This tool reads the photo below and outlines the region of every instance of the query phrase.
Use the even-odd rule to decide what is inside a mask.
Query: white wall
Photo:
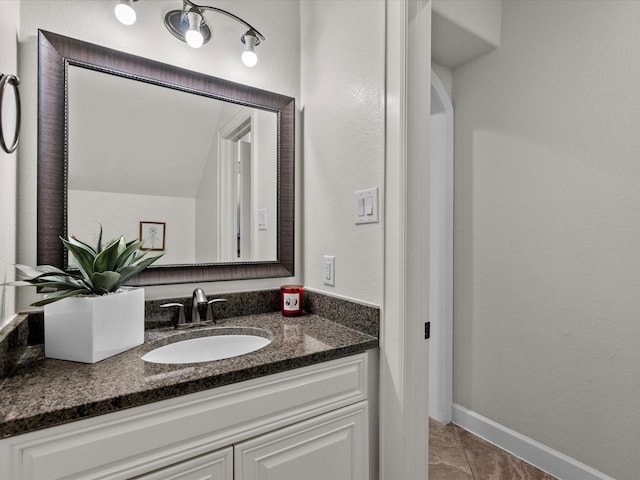
[[[454,401],[617,479],[636,479],[640,470],[637,441],[640,436],[640,347],[640,172],[638,127],[640,123],[640,37],[637,26],[640,15],[640,1],[556,0],[504,1],[502,43],[498,49],[453,71],[453,99],[456,111]]]
[[[212,136],[211,144],[201,177],[198,182],[198,186],[195,201],[195,206],[196,218],[201,219],[207,219],[207,221],[198,221],[195,225],[196,234],[195,239],[195,246],[196,258],[202,259],[207,258],[218,258],[218,224],[219,220],[218,215],[219,212],[218,201],[219,190],[214,186],[218,185],[218,149],[219,135],[217,134]]]
[[[447,67],[453,69],[496,48],[500,45],[502,0],[433,0],[432,31],[432,58],[434,62]]]
[[[302,119],[304,158],[304,284],[313,289],[374,304],[381,303],[382,279],[382,244],[381,223],[356,226],[354,191],[383,186],[384,146],[384,129],[385,3],[377,1],[334,1],[301,1],[301,30],[304,34],[301,39]],[[335,288],[323,284],[323,255],[335,255]]]
[[[262,260],[274,260],[274,254],[277,250],[276,219],[277,215],[277,171],[269,160],[277,156],[277,146],[274,133],[277,129],[276,117],[271,113],[257,110],[253,112],[251,137],[252,149],[252,190],[251,197],[253,202],[252,221],[252,238],[253,250],[251,258]],[[258,228],[258,209],[266,209],[266,231]]]
[[[501,17],[502,0],[433,0],[432,4],[433,14],[445,17],[462,28],[475,35],[496,46],[500,45]]]
[[[438,77],[445,89],[449,98],[452,98],[453,82],[453,75],[452,71],[448,68],[437,64],[432,62],[431,67],[432,69]]]
[[[20,42],[21,74],[24,80],[24,118],[21,156],[24,166],[19,179],[19,216],[18,229],[19,245],[18,258],[21,263],[34,264],[36,252],[36,193],[37,29],[42,29],[180,66],[189,69],[299,98],[300,79],[299,12],[298,3],[287,0],[271,0],[267,2],[256,0],[237,1],[223,0],[216,4],[219,8],[227,9],[253,23],[264,33],[267,39],[257,50],[259,57],[258,65],[252,69],[245,68],[239,59],[242,46],[239,41],[238,25],[222,16],[213,16],[211,21],[216,27],[216,34],[211,43],[197,51],[176,40],[165,28],[162,21],[165,12],[177,7],[175,0],[137,1],[138,21],[131,27],[121,25],[113,16],[113,2],[72,0],[31,0],[21,2]],[[299,277],[292,278],[231,282],[220,282],[204,285],[207,293],[278,287],[282,284],[299,281]],[[150,287],[145,288],[147,298],[162,298],[168,296],[191,294],[194,284]],[[298,243],[296,269],[299,276],[301,268]],[[20,305],[28,304],[33,298],[21,298]],[[298,242],[301,237],[299,229],[296,233]]]
[[[140,221],[165,223],[165,255],[155,263],[158,264],[196,263],[195,243],[196,233],[196,217],[195,198],[186,198],[74,190],[68,189],[68,222],[69,234],[92,244],[96,244],[101,224],[103,229],[103,242],[124,235],[127,241],[139,239]]]
[[[14,280],[14,265],[16,261],[16,218],[17,202],[16,177],[18,158],[18,152],[9,155],[0,148],[0,226],[0,284]],[[0,20],[0,74],[11,75],[18,75],[17,48],[17,33],[19,22],[19,4],[17,0],[2,1]],[[15,287],[0,286],[0,328],[15,316]],[[12,143],[15,121],[15,106],[12,88],[7,87],[4,112],[0,112],[5,122],[4,128],[5,142]]]

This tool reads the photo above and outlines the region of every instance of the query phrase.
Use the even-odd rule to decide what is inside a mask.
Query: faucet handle
[[[168,308],[175,307],[179,308],[178,323],[178,325],[182,325],[186,324],[186,319],[184,309],[184,305],[179,303],[166,303],[168,304],[164,304],[160,305],[160,308]]]
[[[228,300],[223,298],[218,298],[220,299],[213,299],[208,301],[206,321],[211,321],[215,323],[215,321],[213,317],[213,310],[212,305],[215,303],[225,302]]]

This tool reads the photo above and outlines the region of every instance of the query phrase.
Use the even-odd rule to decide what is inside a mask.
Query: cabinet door
[[[361,402],[255,438],[235,445],[235,453],[234,457],[236,480],[328,480],[364,480],[368,478],[368,437],[367,402]]]
[[[208,454],[202,455],[193,459],[187,460],[171,466],[157,470],[151,473],[136,477],[135,480],[233,480],[233,447],[227,447]]]

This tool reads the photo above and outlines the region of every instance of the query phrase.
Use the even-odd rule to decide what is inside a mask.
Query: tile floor
[[[429,480],[556,480],[555,478],[463,429],[452,424],[444,426],[430,419],[429,452]]]

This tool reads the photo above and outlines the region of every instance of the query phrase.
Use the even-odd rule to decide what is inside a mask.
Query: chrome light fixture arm
[[[219,8],[205,5],[200,5],[195,3],[190,0],[183,0],[183,10],[185,13],[188,9],[186,8],[202,11],[211,11],[219,13],[233,19],[247,27],[251,31],[256,34],[257,38],[262,41],[267,40],[262,33],[261,33],[254,27],[243,19],[232,13]],[[259,44],[259,40],[256,44]]]
[[[190,0],[183,0],[182,10],[171,10],[165,14],[164,23],[169,32],[177,38],[194,48],[198,48],[207,43],[211,37],[211,30],[204,20],[203,11],[210,11],[224,15],[245,26],[248,30],[240,38],[244,48],[242,55],[242,61],[248,67],[256,66],[257,60],[255,48],[262,41],[266,40],[263,34],[245,20],[230,12],[216,7],[197,4]],[[135,24],[136,14],[132,4],[138,0],[119,0],[115,8],[115,15],[122,24],[129,25]]]
[[[211,30],[204,20],[204,12],[209,11],[224,15],[245,26],[248,30],[240,38],[244,48],[242,55],[242,61],[248,67],[254,67],[257,62],[255,47],[265,40],[264,35],[243,19],[225,10],[215,7],[197,4],[191,0],[183,0],[182,10],[171,10],[165,15],[164,22],[166,27],[172,35],[194,48],[198,48],[207,43],[211,37]]]

